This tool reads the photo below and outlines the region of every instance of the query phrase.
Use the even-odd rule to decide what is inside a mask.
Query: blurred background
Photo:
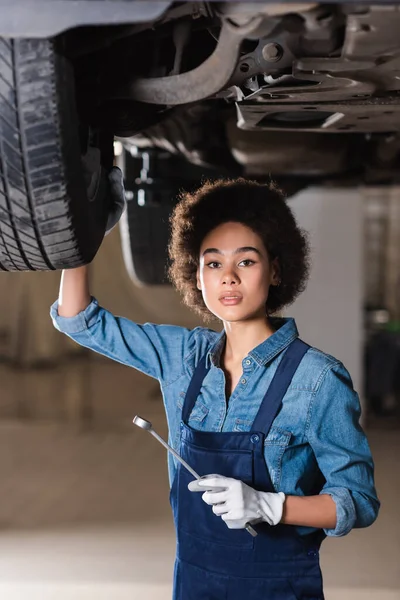
[[[157,432],[166,437],[166,423],[157,382],[134,371],[79,347],[53,328],[48,310],[58,293],[60,272],[0,273],[0,477],[1,485],[0,522],[0,597],[6,599],[144,599],[159,600],[170,599],[175,542],[170,510],[165,450],[153,439],[130,424],[135,413],[152,421]],[[400,518],[398,514],[400,433],[400,187],[308,187],[291,195],[289,201],[302,227],[309,231],[313,257],[309,287],[286,313],[296,318],[302,339],[341,359],[350,371],[363,406],[363,422],[376,464],[376,482],[382,506],[378,521],[368,529],[352,531],[346,538],[326,539],[321,552],[327,600],[400,599]],[[166,258],[166,222],[179,188],[199,184],[199,172],[176,174],[170,181],[150,170],[149,154],[123,153],[119,148],[119,159],[125,170],[128,208],[120,227],[107,236],[90,269],[92,292],[107,309],[138,322],[172,323],[192,327],[202,323],[182,305],[176,292],[161,282]],[[164,222],[162,230],[147,231],[148,211],[152,213],[151,223]],[[168,208],[159,196],[172,198]],[[140,242],[139,229],[150,245]]]

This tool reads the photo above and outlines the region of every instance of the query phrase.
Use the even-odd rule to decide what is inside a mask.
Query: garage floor
[[[132,371],[109,363],[101,362],[90,368],[97,370],[96,385],[90,392],[95,395],[102,418],[92,428],[66,422],[55,424],[53,414],[51,421],[3,419],[0,426],[0,476],[2,495],[0,506],[0,598],[10,600],[75,600],[130,599],[166,600],[170,598],[174,548],[174,537],[168,501],[168,487],[165,452],[152,437],[128,424],[136,413],[152,420],[158,431],[165,435],[165,422],[162,407],[151,380],[135,379]],[[383,509],[378,520],[370,529],[354,531],[345,538],[327,540],[321,550],[327,600],[400,600],[400,519],[398,511],[400,492],[400,471],[398,464],[400,437],[396,423],[376,423],[368,433],[376,464],[376,478]],[[42,418],[45,413],[47,392],[62,415],[63,395],[67,389],[63,371],[23,373],[0,366],[3,409],[16,401],[18,389],[22,385],[25,397],[30,384],[42,392]],[[105,421],[112,408],[118,413],[117,399],[112,400],[111,388],[117,380],[119,390],[129,388],[129,405],[124,409],[123,426],[112,429]],[[100,400],[104,381],[108,382],[107,397],[103,409]]]

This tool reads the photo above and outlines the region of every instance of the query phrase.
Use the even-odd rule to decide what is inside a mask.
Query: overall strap
[[[198,396],[204,379],[209,370],[206,366],[206,362],[207,354],[202,357],[202,358],[196,367],[193,376],[191,380],[186,394],[184,403],[182,411],[182,419],[184,423],[187,423]]]
[[[310,347],[308,344],[297,338],[290,345],[287,349],[281,361],[264,397],[259,410],[252,427],[252,431],[259,431],[267,435],[271,427],[272,423],[279,411],[284,397],[295,373],[303,357]]]

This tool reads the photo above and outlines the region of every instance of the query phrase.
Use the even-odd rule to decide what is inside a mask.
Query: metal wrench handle
[[[197,479],[202,479],[188,464],[182,457],[153,430],[148,431],[169,451],[173,454],[182,465]],[[246,523],[245,528],[253,537],[257,537],[257,533],[255,530],[250,524],[251,523]]]
[[[190,466],[169,444],[160,436],[153,430],[151,422],[148,421],[136,415],[132,422],[139,427],[152,434],[183,466],[198,480],[203,478],[196,472]],[[254,538],[258,535],[255,529],[251,525],[250,523],[246,523],[245,528]]]
[[[154,430],[151,422],[144,419],[138,415],[136,415],[133,420],[133,424],[146,431],[150,433],[176,458],[197,480],[201,478],[199,474],[194,471],[190,466],[161,436],[159,436]]]
[[[153,430],[148,431],[170,452],[171,452],[178,461],[197,479],[201,479],[200,475],[194,471],[186,461],[162,438]]]

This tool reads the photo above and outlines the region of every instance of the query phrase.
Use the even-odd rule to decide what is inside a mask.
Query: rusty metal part
[[[301,103],[281,105],[282,103],[257,104],[244,102],[237,106],[238,126],[243,129],[250,131],[267,131],[280,130],[309,132],[313,131],[347,133],[376,133],[400,131],[400,96],[396,94],[391,97],[381,98],[362,98],[349,100],[345,102]]]
[[[270,31],[259,39],[258,45],[249,52],[242,55],[228,87],[233,86],[242,86],[247,78],[261,75],[267,78],[275,78],[291,72],[296,61],[300,57],[317,57],[334,56],[342,37],[341,31],[344,23],[344,15],[337,11],[326,14],[326,9],[319,8],[300,14],[291,14],[284,17],[268,17]],[[271,53],[276,47],[280,52],[275,51]]]
[[[305,13],[317,7],[319,3],[298,3],[282,2],[278,3],[270,2],[265,3],[255,2],[225,2],[218,4],[217,11],[220,15],[239,25],[245,24],[254,13],[262,13],[267,16],[280,16],[291,13]]]
[[[326,57],[304,56],[293,59],[291,75],[273,74],[263,77],[267,85],[262,85],[256,90],[237,98],[238,126],[243,129],[255,131],[270,130],[336,132],[381,133],[400,131],[400,50],[397,33],[400,26],[400,9],[393,6],[374,7],[360,11],[349,9],[345,37],[340,56]]]
[[[262,55],[264,59],[268,62],[275,62],[279,61],[283,54],[283,51],[280,45],[275,43],[268,43],[262,47]]]
[[[277,101],[290,102],[335,101],[354,96],[364,95],[372,95],[377,87],[374,82],[357,78],[356,72],[352,71],[351,66],[342,62],[342,71],[331,69],[331,59],[310,59],[306,58],[294,62],[293,69],[293,76],[283,76],[276,84],[267,86],[247,97],[246,100],[253,100],[257,98],[259,103],[263,100],[275,102]]]
[[[138,78],[129,86],[129,97],[140,102],[163,105],[179,105],[198,101],[211,96],[217,93],[226,86],[235,70],[238,61],[240,48],[243,40],[256,32],[263,20],[263,16],[256,16],[246,25],[242,27],[236,27],[227,20],[223,22],[217,46],[211,56],[198,67],[186,73],[166,77],[148,78]]]
[[[390,5],[381,4],[365,7],[364,12],[355,11],[355,14],[349,14],[347,18],[347,25],[342,56],[362,57],[370,58],[372,54],[377,57],[398,51],[399,45],[400,11],[400,6],[391,4]]]
[[[245,131],[237,128],[234,119],[230,119],[226,124],[226,130],[230,148],[237,162],[244,166],[246,173],[252,176],[271,173],[275,176],[280,173],[292,176],[305,176],[334,175],[345,171],[350,167],[347,146],[343,144],[343,136],[338,133],[327,136],[322,136],[317,132],[312,132],[305,135],[301,132],[283,131]]]

